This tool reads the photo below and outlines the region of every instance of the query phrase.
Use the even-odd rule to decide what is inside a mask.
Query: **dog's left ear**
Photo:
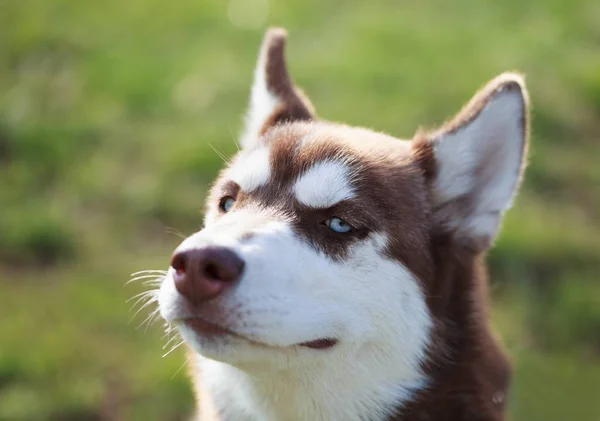
[[[278,123],[303,120],[312,120],[315,116],[314,108],[310,101],[294,83],[289,74],[285,59],[285,49],[287,38],[287,32],[281,28],[273,28],[268,30],[263,41],[255,72],[248,113],[247,114],[245,128],[241,139],[242,147],[250,148],[256,144],[260,136],[264,134],[270,128]]]
[[[503,214],[508,210],[521,181],[526,159],[528,140],[528,97],[523,78],[518,74],[507,73],[499,76],[487,84],[463,109],[457,116],[436,132],[429,134],[418,133],[413,143],[415,155],[424,169],[430,186],[433,214],[437,230],[450,235],[457,241],[476,252],[483,251],[491,246],[498,232]]]

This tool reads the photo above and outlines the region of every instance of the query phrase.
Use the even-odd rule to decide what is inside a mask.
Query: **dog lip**
[[[316,340],[300,343],[299,346],[307,347],[308,348],[320,350],[325,349],[331,348],[337,344],[339,340],[332,338],[322,338]]]
[[[199,317],[193,317],[181,320],[181,324],[182,323],[189,327],[197,334],[203,337],[207,337],[209,338],[213,337],[229,335],[236,336],[241,336],[236,333],[230,330],[211,322]]]
[[[211,338],[227,336],[231,336],[239,338],[247,342],[264,347],[275,348],[277,347],[250,338],[224,327],[212,322],[210,322],[198,316],[187,318],[180,320],[180,323],[184,324],[193,330],[196,334],[205,338]]]
[[[197,316],[194,317],[186,318],[179,321],[180,323],[184,324],[193,330],[196,334],[205,338],[210,338],[226,336],[233,336],[254,344],[271,348],[289,348],[287,347],[277,346],[268,344],[249,338],[231,330]],[[339,340],[332,338],[322,338],[316,340],[308,341],[292,345],[292,347],[297,346],[319,350],[322,350],[331,348],[337,344]]]

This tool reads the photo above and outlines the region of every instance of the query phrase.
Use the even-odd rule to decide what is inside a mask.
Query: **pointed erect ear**
[[[270,127],[282,122],[305,120],[312,120],[315,116],[314,108],[311,103],[294,84],[288,72],[285,57],[285,48],[287,37],[286,30],[279,28],[273,28],[268,30],[264,38],[255,72],[249,108],[246,119],[245,128],[242,137],[242,147],[250,148],[258,142],[259,137],[265,133]]]
[[[463,109],[457,116],[438,130],[430,134],[418,133],[412,146],[429,180],[435,221],[438,230],[450,234],[458,241],[475,251],[483,251],[491,246],[498,232],[503,214],[509,209],[521,181],[526,159],[528,140],[528,97],[523,78],[518,74],[507,73],[499,76],[486,85]]]

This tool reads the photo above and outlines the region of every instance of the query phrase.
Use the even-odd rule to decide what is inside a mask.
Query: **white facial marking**
[[[224,216],[184,242],[181,249],[209,244],[230,247],[245,261],[245,272],[239,283],[226,294],[196,309],[195,315],[217,323],[256,343],[235,337],[202,339],[183,325],[179,329],[187,343],[200,354],[197,377],[225,418],[274,421],[327,420],[382,420],[428,382],[421,369],[432,323],[419,282],[402,264],[382,253],[388,242],[385,235],[376,233],[350,247],[345,261],[334,261],[306,244],[285,219],[258,209],[244,209]],[[188,310],[169,275],[162,285],[159,298],[161,313],[168,322],[180,319]],[[325,350],[308,349],[297,344],[324,338],[334,338],[339,341],[333,348]]]
[[[355,193],[351,183],[352,180],[350,168],[344,163],[339,161],[323,161],[316,164],[298,178],[294,186],[294,193],[298,201],[307,206],[318,208],[325,208],[330,207],[343,200],[351,199],[355,197]]]
[[[229,174],[230,178],[238,184],[242,191],[249,192],[265,184],[269,181],[271,174],[271,170],[269,162],[269,149],[265,147],[251,151],[248,155],[242,155],[230,170]]]

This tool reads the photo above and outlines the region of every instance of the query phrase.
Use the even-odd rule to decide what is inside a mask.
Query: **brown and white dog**
[[[159,312],[169,325],[175,326],[190,349],[193,363],[191,368],[198,399],[198,420],[249,420],[373,420],[502,420],[510,373],[509,364],[489,325],[484,255],[495,239],[504,213],[509,207],[522,178],[528,140],[528,100],[522,77],[504,73],[490,82],[450,121],[434,132],[419,132],[410,142],[372,131],[319,120],[311,103],[293,83],[284,62],[285,30],[271,28],[266,35],[258,62],[241,150],[218,177],[209,196],[204,229],[190,236],[177,248],[158,292]]]

